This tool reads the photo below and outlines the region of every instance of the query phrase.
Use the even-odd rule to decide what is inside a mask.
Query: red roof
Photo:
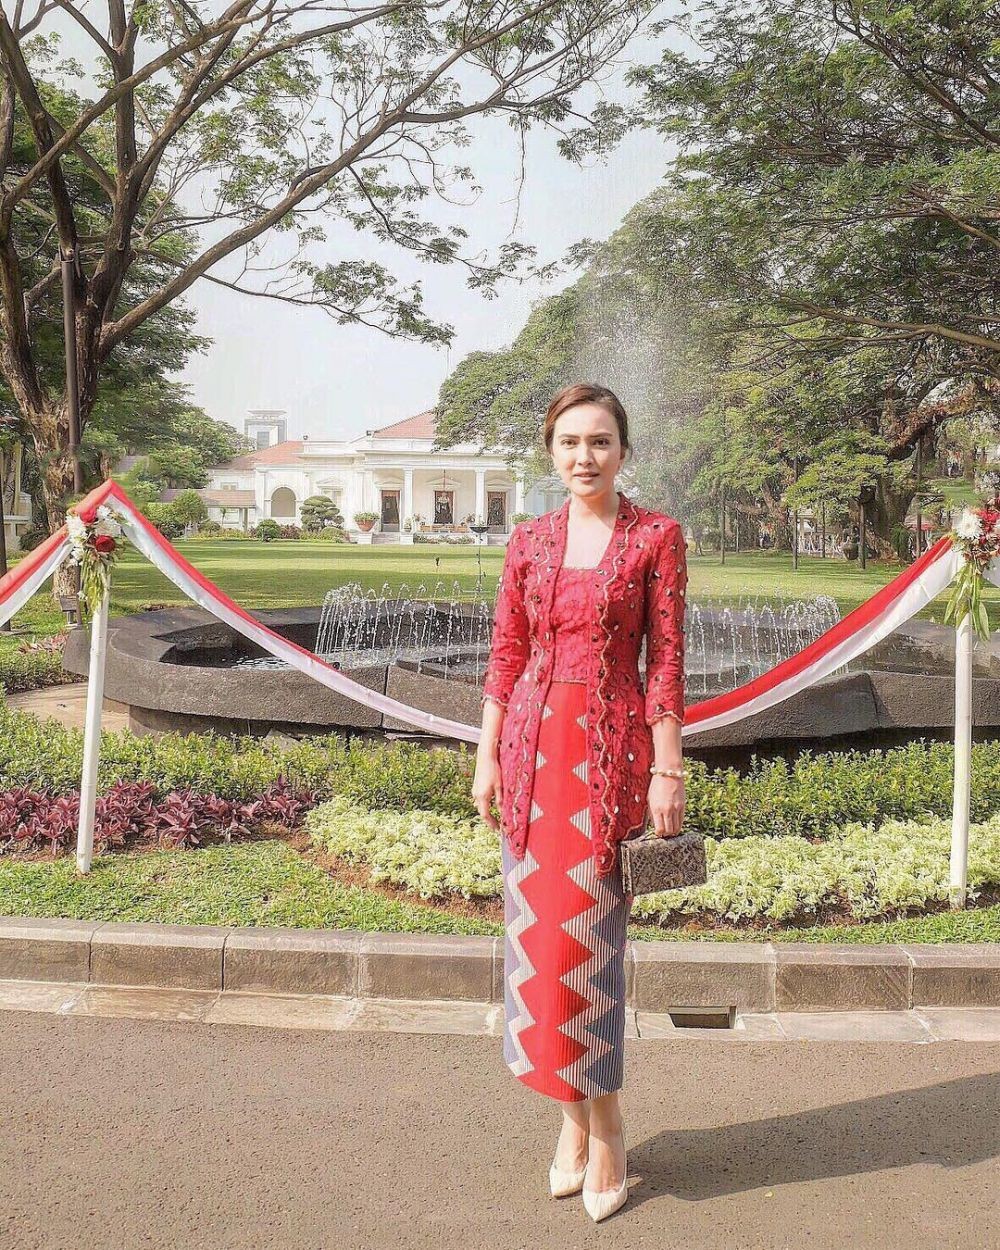
[[[407,439],[434,438],[436,429],[436,417],[433,410],[429,410],[373,431],[373,437],[378,438]]]
[[[263,449],[234,458],[217,467],[229,470],[250,469],[260,464],[282,464],[299,459],[304,445],[303,441],[287,440]]]

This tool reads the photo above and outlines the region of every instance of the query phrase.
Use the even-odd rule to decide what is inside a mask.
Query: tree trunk
[[[880,480],[875,487],[874,499],[867,507],[867,519],[870,536],[880,558],[896,558],[897,554],[892,538],[893,529],[903,521],[915,496],[915,482],[908,480],[902,490],[892,490],[885,481]]]
[[[39,414],[26,414],[34,435],[35,448],[39,461],[41,478],[50,534],[55,532],[64,524],[68,505],[74,493],[74,464],[68,448],[68,420],[64,402]],[[55,600],[61,595],[76,595],[79,590],[79,569],[64,563],[56,572],[52,580],[52,593]]]

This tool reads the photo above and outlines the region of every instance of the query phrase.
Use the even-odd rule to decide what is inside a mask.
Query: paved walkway
[[[544,1250],[609,1245],[706,1250],[986,1247],[995,1243],[995,1193],[1000,1138],[998,1044],[792,1041],[627,1040],[625,1097],[633,1181],[627,1207],[600,1226],[592,1224],[578,1197],[555,1201],[547,1194],[547,1169],[559,1121],[556,1105],[520,1085],[503,1065],[499,1037],[376,1031],[261,1028],[0,1010],[0,1247],[129,1249],[422,1250]]]
[[[7,695],[6,702],[13,709],[31,713],[41,718],[52,717],[65,727],[82,729],[84,725],[87,687],[86,681],[67,684]],[[128,713],[115,703],[110,703],[102,710],[102,728],[111,731],[127,729],[129,721]]]

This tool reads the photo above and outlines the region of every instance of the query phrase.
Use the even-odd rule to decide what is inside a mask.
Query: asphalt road
[[[633,1181],[627,1206],[595,1226],[576,1197],[554,1201],[547,1193],[547,1171],[558,1128],[558,1106],[515,1081],[502,1062],[499,1038],[389,1033],[311,1032],[0,1012],[0,1247],[93,1250],[355,1249],[534,1250],[599,1246],[718,1248],[988,1248],[1000,1245],[996,1174],[1000,1142],[1000,1045],[895,1043],[628,1041],[624,1098]]]

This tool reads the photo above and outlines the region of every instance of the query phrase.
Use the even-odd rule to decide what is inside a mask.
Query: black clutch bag
[[[636,895],[679,888],[704,883],[707,879],[706,857],[704,837],[692,831],[683,831],[678,835],[662,837],[647,829],[642,834],[622,840],[618,845],[622,878],[625,894]]]

